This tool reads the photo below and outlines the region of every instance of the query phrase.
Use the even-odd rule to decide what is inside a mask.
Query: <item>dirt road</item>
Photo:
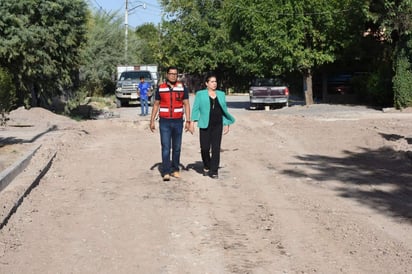
[[[119,110],[120,118],[75,122],[42,110],[27,111],[29,118],[38,121],[43,119],[57,126],[56,130],[38,138],[44,149],[56,149],[57,153],[51,168],[0,232],[0,273],[412,273],[412,113],[390,113],[359,107],[316,105],[310,107],[294,106],[287,109],[264,111],[250,111],[246,109],[246,97],[228,97],[230,110],[237,120],[223,140],[219,180],[202,177],[197,131],[193,136],[188,133],[184,135],[182,157],[182,178],[165,183],[160,178],[160,146],[159,133],[148,130],[149,117],[138,117],[138,108],[123,108]]]

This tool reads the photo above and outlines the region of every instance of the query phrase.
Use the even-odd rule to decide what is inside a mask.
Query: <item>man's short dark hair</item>
[[[167,73],[171,72],[169,71],[172,70],[177,70],[178,72],[178,68],[175,66],[169,66],[167,69]]]

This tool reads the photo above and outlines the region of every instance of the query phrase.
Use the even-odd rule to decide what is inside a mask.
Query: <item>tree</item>
[[[395,102],[411,102],[407,98],[399,98],[399,94],[405,95],[410,88],[408,82],[400,83],[401,79],[409,79],[412,68],[410,50],[406,45],[410,44],[412,28],[412,5],[411,0],[293,0],[225,0],[169,1],[163,0],[165,19],[162,24],[161,34],[162,42],[160,59],[163,64],[174,64],[183,68],[188,72],[200,72],[210,69],[229,71],[238,75],[243,79],[253,76],[268,76],[293,72],[299,72],[303,77],[303,84],[306,103],[310,105],[313,101],[312,82],[313,73],[334,64],[336,66],[342,65],[348,68],[358,67],[372,73],[359,77],[357,88],[363,92],[369,87],[365,97],[381,105],[386,104],[392,89],[387,80],[388,68],[393,65],[397,72],[395,89]],[[396,90],[402,88],[402,92]]]
[[[396,108],[412,107],[412,39],[410,39],[408,45],[401,49],[399,53],[397,54],[394,67],[396,73],[395,74],[393,80],[394,88],[395,92],[394,99],[394,104]]]
[[[230,44],[227,25],[224,22],[224,1],[200,1],[185,0],[183,1],[162,1],[166,19],[162,21],[161,36],[161,54],[159,58],[164,65],[176,65],[182,68],[187,72],[195,72],[200,73],[212,69],[221,68],[231,64],[231,60],[233,56]]]
[[[15,88],[13,84],[11,75],[4,69],[0,67],[0,113],[1,115],[11,110],[14,106],[16,100],[15,95]]]
[[[160,47],[159,42],[160,34],[158,28],[156,28],[154,24],[150,23],[148,24],[144,24],[136,28],[135,32],[137,39],[139,42],[140,48],[137,54],[141,54],[139,58],[143,64],[153,64],[157,62],[156,59],[160,51]]]
[[[82,53],[82,62],[81,70],[83,89],[86,89],[88,95],[98,95],[107,93],[112,94],[115,88],[113,79],[117,76],[116,66],[121,65],[132,65],[144,63],[153,63],[158,41],[158,32],[153,24],[146,24],[139,27],[134,31],[128,31],[127,57],[125,51],[125,31],[122,17],[118,11],[111,13],[106,12],[102,10],[92,11],[87,30],[87,42]]]
[[[389,46],[385,48],[388,57],[393,65],[394,103],[397,108],[407,107],[412,105],[412,26],[412,0],[379,0],[377,1],[368,1],[367,11],[368,19],[367,23],[371,33],[378,43],[384,43]]]
[[[105,90],[113,92],[114,88],[113,83],[113,78],[116,73],[116,66],[124,63],[124,29],[122,19],[117,12],[111,13],[107,13],[99,9],[91,15],[87,30],[87,43],[84,47],[82,53],[81,72],[82,80],[82,84],[86,90],[89,96],[105,93]]]
[[[163,1],[166,18],[162,25],[162,49],[164,53],[162,60],[166,63],[178,64],[191,72],[200,72],[210,69],[215,69],[234,72],[244,78],[255,76],[269,76],[296,71],[300,72],[304,80],[306,103],[310,105],[313,101],[312,88],[312,72],[324,64],[334,62],[342,53],[344,48],[348,45],[355,36],[361,36],[362,32],[359,26],[359,18],[363,18],[362,9],[363,0],[323,0],[319,1],[311,0],[256,0],[252,2],[247,0],[236,0],[216,1],[212,0],[186,1]]]
[[[249,71],[255,74],[282,74],[288,71],[298,71],[303,75],[306,104],[313,104],[312,79],[313,70],[324,64],[333,62],[350,37],[348,15],[356,12],[357,2],[348,0],[342,1],[317,0],[257,1],[252,5],[246,0],[231,0],[228,13],[232,27],[231,34],[237,58],[237,67],[239,71]]]
[[[40,99],[43,104],[55,94],[60,93],[63,87],[70,86],[78,73],[81,47],[85,42],[86,21],[87,7],[83,0],[62,0],[58,1],[44,0],[35,1],[27,0],[14,1],[10,0],[1,0],[0,5],[0,66],[5,67],[13,76],[18,91],[19,103],[22,104],[25,99],[31,98],[31,106],[37,106]]]

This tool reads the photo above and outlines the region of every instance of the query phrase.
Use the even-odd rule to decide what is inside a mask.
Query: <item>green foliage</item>
[[[84,46],[82,53],[81,72],[81,85],[88,96],[92,96],[105,94],[109,92],[114,93],[114,78],[116,74],[116,65],[124,63],[125,40],[124,33],[124,29],[122,19],[118,13],[107,13],[100,10],[93,13],[90,18],[87,30],[87,39],[88,43]]]
[[[245,74],[249,72],[254,75],[267,76],[296,71],[300,72],[305,82],[305,95],[306,103],[309,104],[313,102],[311,79],[313,71],[325,64],[334,62],[339,56],[353,35],[353,26],[348,18],[353,14],[362,15],[356,10],[360,3],[350,0],[340,1],[320,0],[310,0],[302,1],[292,0],[256,1],[252,6],[248,0],[230,0],[228,11],[228,16],[231,27],[231,38],[234,44],[236,60],[236,68],[239,73]]]
[[[412,107],[412,52],[410,49],[408,55],[406,49],[402,49],[399,54],[396,61],[395,70],[396,73],[393,79],[394,91],[394,103],[395,107],[399,109],[407,107]]]
[[[335,60],[335,54],[344,44],[348,35],[348,25],[345,20],[349,3],[348,1],[267,1],[258,1],[252,6],[248,0],[233,0],[228,12],[232,26],[231,31],[231,37],[235,44],[237,60],[237,69],[245,71],[249,71],[255,74],[273,75],[295,70],[303,72],[321,65]]]
[[[8,69],[14,76],[14,81],[17,85],[19,104],[23,103],[27,98],[31,98],[31,104],[35,106],[42,102],[46,102],[54,95],[60,93],[63,87],[70,86],[77,74],[79,65],[80,49],[85,40],[86,6],[84,0],[62,0],[58,1],[44,0],[35,1],[29,0],[1,0],[0,5],[0,65]]]
[[[215,70],[218,74],[220,84],[225,88],[245,89],[251,77],[293,73],[296,83],[296,72],[307,77],[319,68],[329,63],[342,64],[347,68],[362,67],[362,71],[372,72],[359,79],[357,88],[364,101],[387,105],[393,98],[397,107],[409,105],[411,51],[400,43],[412,34],[412,0],[380,0],[376,1],[354,0],[198,0],[160,1],[165,15],[159,29],[152,24],[145,24],[128,33],[128,53],[125,61],[125,33],[122,15],[98,11],[89,13],[83,0],[22,0],[18,1],[2,0],[0,4],[0,65],[11,73],[19,106],[27,102],[32,105],[49,102],[52,97],[66,91],[70,100],[69,109],[80,103],[83,97],[113,93],[116,65],[147,63],[157,63],[163,66],[176,65],[184,72],[199,75],[208,70]],[[82,90],[76,95],[76,90],[80,85]],[[392,82],[395,93],[393,97]]]
[[[132,65],[146,63],[155,63],[154,60],[155,53],[158,52],[158,32],[153,24],[146,24],[139,27],[134,31],[128,31],[127,46],[127,55],[125,51],[125,30],[122,16],[118,12],[110,13],[100,10],[93,11],[89,21],[87,34],[88,42],[85,46],[82,52],[81,81],[82,90],[89,96],[98,96],[110,94],[114,94],[115,87],[116,65]]]
[[[160,52],[160,48],[159,39],[160,34],[158,28],[156,28],[154,24],[150,23],[151,24],[144,24],[138,27],[135,32],[138,41],[140,46],[139,51],[134,52],[140,55],[138,59],[142,60],[137,63],[147,64],[153,64],[158,63],[156,59]]]
[[[368,29],[373,35],[379,39],[384,40],[390,43],[395,43],[401,39],[405,35],[410,35],[412,32],[412,0],[380,0],[378,1],[372,1],[367,8],[368,22]]]
[[[162,1],[167,20],[162,23],[162,50],[161,63],[178,65],[188,72],[200,73],[211,69],[220,71],[224,77],[241,77],[232,82],[238,83],[245,78],[249,79],[254,76],[268,76],[295,71],[299,71],[304,75],[309,75],[311,71],[326,63],[330,63],[334,61],[355,33],[360,34],[359,26],[354,33],[354,26],[348,18],[362,18],[361,1],[353,0],[320,0],[307,0],[303,1],[291,0],[257,0],[252,3],[248,0],[204,1],[184,1]]]
[[[392,72],[391,67],[383,63],[372,72],[364,79],[365,82],[357,86],[359,99],[363,102],[369,105],[380,106],[391,106],[393,101],[393,93],[391,81],[392,76]],[[359,90],[360,87],[363,87],[364,84],[365,89]]]
[[[161,42],[161,52],[159,56],[159,62],[165,66],[177,65],[186,72],[202,72],[220,67],[222,70],[230,68],[231,62],[233,55],[228,34],[227,24],[225,24],[223,15],[225,11],[223,5],[225,1],[198,1],[184,0],[182,1],[162,1],[167,21],[163,21],[161,32],[162,37]]]
[[[16,93],[14,84],[13,84],[11,75],[4,69],[0,67],[0,112],[3,113],[8,112],[15,106],[16,100]]]
[[[142,45],[143,41],[139,39],[135,32],[129,30],[128,33],[128,46],[127,55],[122,60],[124,61],[120,64],[130,65],[139,64],[143,63],[141,51],[142,51]]]
[[[71,115],[71,114],[73,111],[74,110],[83,104],[88,96],[87,96],[89,92],[88,91],[85,87],[81,87],[77,92],[72,94],[68,99],[64,109],[64,113],[67,115]]]
[[[412,33],[412,0],[402,0],[398,1],[390,0],[373,1],[367,8],[366,11],[368,21],[366,21],[367,31],[370,36],[374,38],[377,44],[385,45],[379,54],[382,62],[375,67],[379,67],[384,63],[389,63],[389,67],[393,67],[393,77],[392,81],[388,81],[388,84],[385,90],[375,96],[376,99],[384,97],[386,98],[389,92],[386,90],[393,90],[394,94],[391,102],[395,107],[400,108],[410,105],[411,99],[411,66],[411,46],[406,46],[405,41],[409,41]],[[389,84],[393,84],[393,86],[388,86]]]

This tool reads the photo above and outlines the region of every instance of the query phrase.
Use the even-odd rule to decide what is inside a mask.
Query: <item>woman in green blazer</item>
[[[199,129],[200,144],[202,161],[204,166],[204,176],[208,175],[213,178],[218,178],[218,170],[220,162],[220,155],[222,134],[227,134],[229,131],[229,126],[235,122],[235,118],[228,112],[225,94],[222,90],[217,90],[217,82],[215,74],[207,74],[205,82],[207,88],[202,90],[197,91],[195,97],[192,109],[191,118],[192,122],[190,124],[189,130],[193,135],[194,129],[194,123],[196,122]]]

